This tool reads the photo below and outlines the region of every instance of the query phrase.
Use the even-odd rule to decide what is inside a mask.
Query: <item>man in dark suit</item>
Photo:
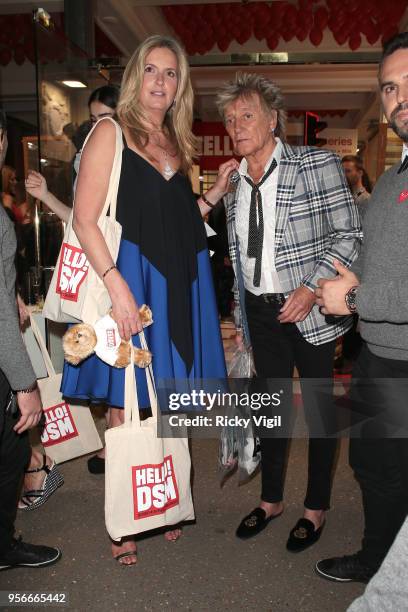
[[[30,450],[28,438],[28,430],[38,425],[42,415],[42,406],[35,375],[23,342],[19,327],[15,288],[16,275],[14,262],[16,249],[16,239],[13,225],[2,205],[0,207],[0,403],[0,569],[19,567],[43,567],[55,562],[60,558],[61,552],[55,548],[25,543],[20,539],[14,538],[14,524],[17,508],[18,490],[22,480],[25,467],[30,460]],[[6,117],[0,110],[0,168],[3,164],[7,148]]]
[[[295,365],[301,378],[303,400],[310,433],[308,485],[303,516],[291,531],[287,544],[288,551],[302,551],[319,539],[330,503],[331,481],[337,440],[323,435],[333,432],[332,388],[332,377],[335,342],[351,325],[351,317],[327,321],[315,304],[314,292],[319,277],[334,277],[333,257],[348,267],[358,255],[362,236],[357,210],[345,180],[340,161],[332,152],[310,147],[291,147],[284,142],[285,116],[282,93],[273,81],[257,74],[238,74],[233,82],[225,86],[218,94],[218,106],[237,154],[243,157],[241,164],[232,159],[221,166],[216,184],[207,193],[201,206],[210,208],[223,196],[226,207],[230,254],[236,278],[236,323],[247,346],[252,345],[257,376],[261,379],[285,379],[288,392],[292,393],[292,378]],[[284,412],[281,417],[288,422],[279,436],[261,438],[262,482],[261,503],[238,525],[237,536],[244,539],[257,535],[274,518],[282,514],[285,465],[291,426],[288,414]],[[226,194],[230,175],[234,170],[239,172],[237,191]],[[322,430],[317,421],[327,420]],[[327,393],[319,393],[324,386]],[[315,385],[312,379],[321,379]]]

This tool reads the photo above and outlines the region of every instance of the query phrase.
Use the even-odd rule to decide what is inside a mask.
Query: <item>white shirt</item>
[[[403,146],[402,150],[401,161],[404,161],[405,158],[408,153],[408,145],[404,143]]]
[[[275,237],[276,215],[276,202],[279,168],[282,146],[280,139],[276,138],[277,143],[273,153],[265,165],[264,172],[268,170],[274,157],[278,165],[260,188],[262,200],[264,227],[264,232],[260,286],[256,288],[253,283],[255,264],[255,258],[247,258],[250,204],[252,188],[243,177],[247,176],[251,178],[247,172],[247,163],[244,157],[238,170],[242,178],[240,184],[236,213],[236,229],[239,242],[241,263],[245,288],[253,294],[258,295],[265,293],[281,293],[282,291],[275,265]]]

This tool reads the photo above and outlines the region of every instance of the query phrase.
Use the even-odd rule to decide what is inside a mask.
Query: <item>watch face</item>
[[[352,287],[347,293],[345,298],[346,304],[348,308],[352,313],[356,311],[356,287]]]

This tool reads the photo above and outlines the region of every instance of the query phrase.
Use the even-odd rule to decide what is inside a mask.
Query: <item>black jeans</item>
[[[332,400],[332,387],[335,341],[319,345],[313,345],[305,340],[294,323],[281,324],[277,319],[281,306],[267,303],[261,298],[246,291],[246,310],[257,375],[260,384],[269,385],[265,379],[286,379],[286,387],[291,394],[294,365],[298,370],[301,380],[302,396],[307,424],[316,431],[316,420],[323,420],[323,430],[332,432],[335,428],[334,422],[334,406]],[[310,437],[309,442],[308,486],[304,503],[307,508],[315,510],[329,509],[333,468],[337,445],[337,438],[323,438]],[[262,468],[262,500],[268,502],[280,502],[283,498],[284,481],[289,438],[285,437],[261,437]],[[321,383],[315,379],[325,379],[326,396],[321,397]],[[290,436],[292,424],[286,427],[287,436]],[[286,400],[286,407],[292,403]],[[327,397],[331,404],[328,408]]]
[[[19,417],[19,413],[13,416],[6,409],[10,392],[10,387],[2,371],[0,369],[0,554],[9,548],[14,534],[14,525],[17,509],[18,494],[24,470],[30,459],[30,448],[27,431],[20,435],[16,434],[13,429]]]
[[[343,341],[342,354],[345,359],[352,360],[356,359],[361,349],[362,343],[362,339],[360,334],[357,330],[358,322],[359,318],[358,315],[353,315],[353,324],[352,328],[345,333],[343,337]]]
[[[362,548],[359,554],[363,562],[376,570],[385,557],[408,513],[408,438],[394,437],[395,427],[405,429],[408,399],[407,393],[408,371],[408,362],[382,358],[374,355],[364,343],[353,369],[352,402],[354,414],[361,423],[350,441],[350,464],[362,491],[365,524]]]

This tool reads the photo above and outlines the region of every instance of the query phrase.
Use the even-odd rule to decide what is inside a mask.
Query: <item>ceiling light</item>
[[[81,81],[75,80],[63,80],[62,83],[66,86],[72,88],[87,88],[87,85]]]

